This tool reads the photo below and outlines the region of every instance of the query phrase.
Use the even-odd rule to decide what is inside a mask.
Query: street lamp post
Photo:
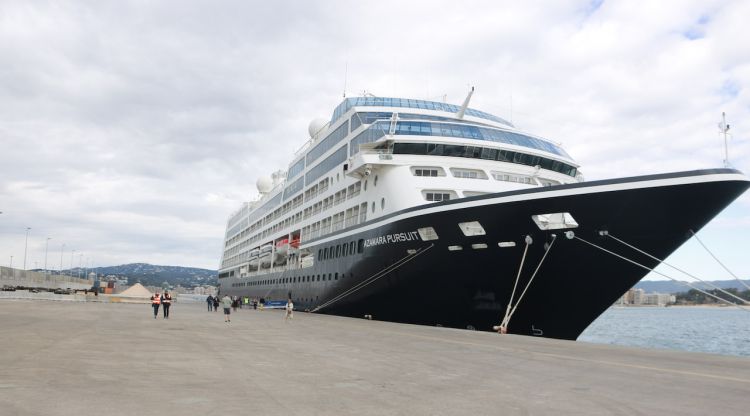
[[[77,276],[80,280],[80,276],[82,267],[82,261],[83,255],[81,252],[79,255],[79,265],[77,273]]]
[[[69,272],[69,276],[72,277],[73,260],[74,256],[76,250],[72,250],[71,255],[70,268]]]
[[[64,242],[61,247],[61,257],[60,264],[59,275],[62,275],[63,259],[63,257],[64,249],[66,245]]]
[[[30,227],[26,227],[26,235],[25,244],[24,257],[23,270],[26,270],[26,257],[27,251],[28,235],[31,228]]]
[[[47,237],[46,241],[45,250],[45,255],[44,272],[45,276],[48,274],[47,269],[47,264],[48,248],[49,240],[51,240],[51,237]]]

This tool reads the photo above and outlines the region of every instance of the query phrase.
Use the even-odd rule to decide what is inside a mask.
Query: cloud
[[[732,124],[730,158],[736,167],[748,171],[750,50],[737,46],[748,34],[742,18],[750,14],[748,2],[734,1],[708,5],[698,1],[637,4],[621,1],[584,1],[505,3],[491,2],[316,2],[119,2],[97,1],[75,3],[7,1],[0,6],[0,212],[0,263],[23,252],[26,225],[32,227],[28,251],[39,262],[46,237],[91,256],[101,265],[136,261],[216,268],[218,264],[227,215],[254,195],[255,179],[285,166],[307,137],[307,124],[315,117],[329,117],[345,89],[349,97],[366,90],[376,94],[461,102],[471,85],[478,87],[471,106],[513,120],[520,128],[562,143],[589,179],[594,179],[717,166],[723,161],[723,141],[715,127],[723,110]]]

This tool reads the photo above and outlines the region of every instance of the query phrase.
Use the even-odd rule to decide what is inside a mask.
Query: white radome
[[[270,192],[273,188],[273,181],[271,177],[267,176],[260,176],[256,182],[256,186],[259,192],[264,194]]]
[[[323,118],[316,118],[311,121],[308,127],[308,131],[311,138],[315,138],[316,135],[324,128],[325,128],[329,121]]]

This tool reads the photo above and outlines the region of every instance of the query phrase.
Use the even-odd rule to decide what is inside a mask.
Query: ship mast
[[[728,154],[728,143],[727,139],[729,128],[730,130],[730,125],[726,123],[725,112],[722,112],[722,121],[718,125],[719,128],[724,137],[724,148],[725,152],[724,167],[729,168],[730,166]]]

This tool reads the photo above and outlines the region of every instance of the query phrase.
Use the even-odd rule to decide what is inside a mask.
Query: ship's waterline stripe
[[[409,218],[435,213],[505,203],[561,197],[618,191],[672,186],[727,181],[735,181],[750,182],[745,175],[738,173],[723,173],[719,174],[699,174],[661,179],[635,180],[631,182],[596,184],[585,187],[578,187],[570,189],[553,190],[531,193],[524,193],[513,195],[434,206],[427,206],[423,209],[414,210],[393,216],[387,216],[376,222],[341,233],[318,239],[300,245],[300,248],[307,248],[371,230],[382,226],[387,223],[397,222]]]

